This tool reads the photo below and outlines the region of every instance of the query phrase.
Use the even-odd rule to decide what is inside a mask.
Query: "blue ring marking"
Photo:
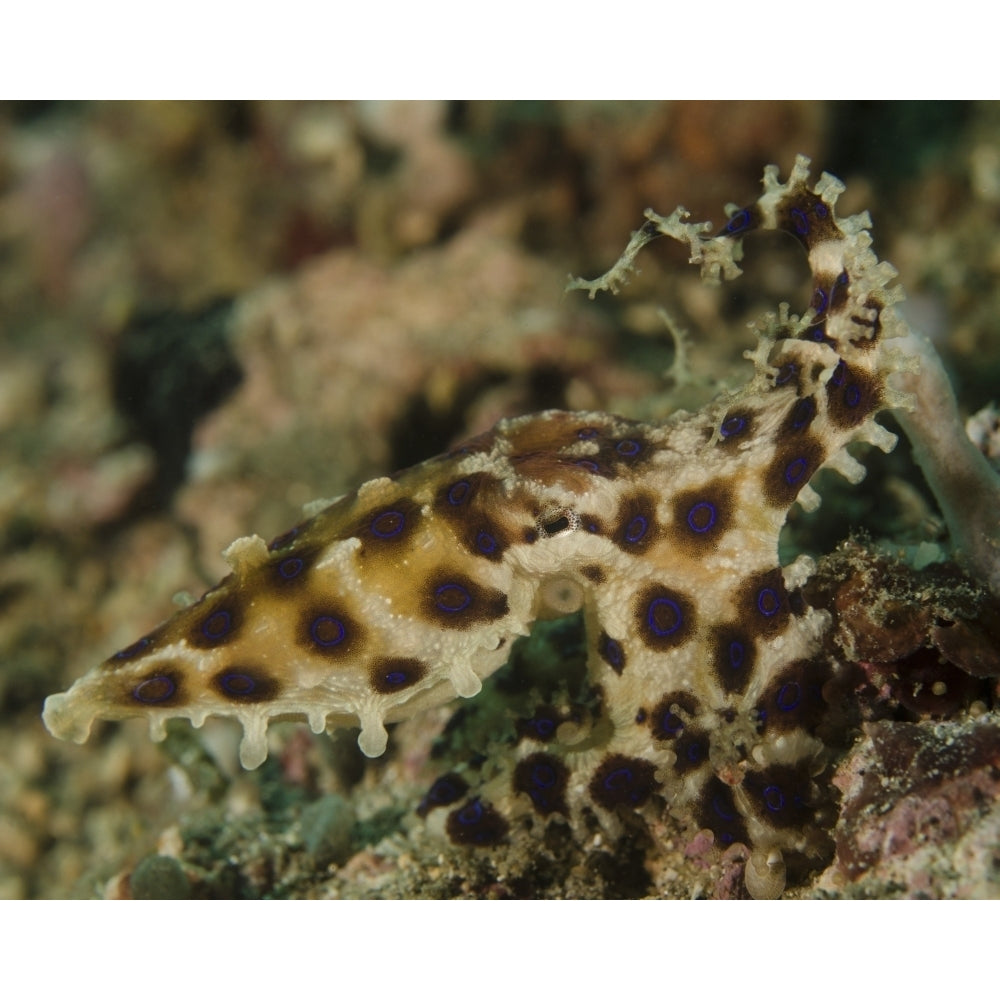
[[[582,440],[587,440],[595,438],[598,434],[598,430],[593,427],[586,427],[578,430],[577,433],[577,437]]]
[[[839,387],[844,384],[847,368],[845,361],[840,361],[828,381],[828,385],[835,387]]]
[[[801,689],[799,684],[793,680],[785,683],[779,691],[775,699],[775,703],[780,710],[786,712],[795,710],[801,703]]]
[[[784,794],[778,786],[773,784],[766,787],[762,793],[762,798],[767,809],[772,812],[779,812],[784,808],[785,802]]]
[[[600,532],[600,527],[597,523],[593,521],[588,521],[585,525],[586,530],[591,533],[595,534]]]
[[[602,783],[604,788],[611,793],[622,792],[630,792],[630,798],[635,798],[636,790],[631,788],[635,780],[635,775],[631,768],[624,766],[613,770],[606,775]]]
[[[816,217],[820,219],[824,219],[829,215],[829,210],[826,205],[822,200],[818,200],[813,205],[813,212]]]
[[[163,675],[148,678],[137,685],[132,692],[133,698],[142,703],[152,705],[159,704],[171,698],[176,691],[176,685],[172,678]],[[157,693],[157,688],[153,686],[163,686],[162,692]],[[143,695],[143,689],[153,692]]]
[[[454,506],[461,506],[465,501],[471,488],[471,483],[467,480],[460,480],[452,485],[448,490],[446,496],[449,503]]]
[[[551,765],[543,763],[538,763],[532,769],[530,777],[533,784],[537,789],[545,789],[553,787],[557,782],[557,776],[555,770]]]
[[[720,434],[724,439],[739,434],[746,428],[747,422],[746,417],[739,415],[735,415],[729,417],[724,420],[720,428]]]
[[[808,467],[808,463],[806,459],[800,456],[792,460],[786,467],[784,473],[785,480],[790,486],[794,486],[803,478]]]
[[[688,761],[692,763],[697,763],[705,758],[704,749],[700,741],[694,741],[686,748],[685,755]]]
[[[650,629],[656,636],[664,637],[674,634],[683,624],[684,620],[682,611],[677,602],[667,597],[658,597],[651,602],[647,610],[647,623]],[[656,621],[656,612],[657,608],[665,605],[672,611],[676,618],[673,624],[666,628],[661,628]]]
[[[544,717],[531,720],[531,726],[537,735],[543,740],[553,735],[556,728],[556,724],[554,719]]]
[[[405,683],[409,676],[403,671],[397,669],[386,674],[383,679],[389,686],[397,687]]]
[[[780,369],[778,374],[775,378],[775,385],[780,386],[789,382],[792,378],[796,377],[799,371],[799,366],[794,362],[789,362]]]
[[[781,608],[781,598],[775,589],[770,587],[764,587],[758,592],[757,599],[757,608],[760,614],[766,617],[770,617],[777,613]]]
[[[596,473],[600,473],[600,468],[597,463],[589,459],[581,459],[574,462],[575,465],[586,469],[591,472]]]
[[[223,638],[232,628],[232,616],[226,609],[218,609],[201,623],[201,632],[206,638],[213,641]]]
[[[253,693],[257,686],[256,680],[248,674],[237,672],[230,672],[223,675],[219,682],[226,693],[236,697],[244,697]]]
[[[472,601],[472,597],[466,588],[456,583],[446,583],[439,586],[435,591],[435,606],[446,613],[455,613],[460,612],[468,608]]]
[[[860,388],[856,383],[852,383],[844,390],[844,401],[847,406],[853,408],[857,406],[862,401],[862,393]]]
[[[305,565],[304,560],[298,557],[292,556],[281,561],[278,566],[278,572],[282,579],[289,580],[293,579],[301,573]]]
[[[141,638],[119,651],[112,655],[112,659],[117,660],[128,660],[136,657],[152,644],[152,640],[147,636]]]
[[[633,457],[641,451],[641,445],[638,441],[631,439],[626,439],[619,442],[616,446],[616,452],[624,457]]]
[[[828,304],[828,294],[822,289],[818,287],[814,291],[812,298],[811,304],[815,311],[818,319],[826,311]]]
[[[646,534],[648,527],[648,521],[643,515],[637,515],[629,523],[626,527],[624,534],[624,540],[630,544],[635,544],[641,541]]]
[[[808,234],[810,230],[810,225],[808,219],[803,211],[797,207],[793,207],[790,211],[790,215],[794,224],[796,231],[799,235],[804,236]]]
[[[738,640],[734,640],[729,644],[728,651],[729,665],[735,671],[741,670],[744,665],[746,656],[746,650],[744,644]]]
[[[310,637],[318,645],[325,648],[332,648],[341,643],[346,637],[346,629],[342,621],[330,615],[319,615],[311,624],[309,628]],[[335,634],[331,637],[325,635],[326,628],[330,625],[334,626]]]
[[[491,555],[496,551],[498,543],[495,537],[484,530],[480,530],[476,537],[475,543],[478,550],[486,555]]]
[[[682,731],[684,727],[684,723],[682,719],[669,709],[666,709],[660,717],[659,725],[659,729],[663,732],[671,736],[675,736]]]
[[[722,233],[726,235],[737,235],[747,229],[750,225],[752,221],[752,216],[749,208],[744,208],[732,216],[723,228]]]
[[[484,811],[479,798],[473,800],[457,813],[456,819],[463,825],[474,825],[482,820]]]
[[[371,532],[377,537],[387,539],[394,537],[400,533],[405,525],[405,516],[402,512],[395,510],[388,510],[380,513],[373,518],[370,527]],[[383,522],[381,528],[379,522]]]
[[[690,529],[695,532],[700,534],[708,531],[715,525],[717,518],[717,511],[714,505],[707,501],[700,501],[693,506],[689,511],[687,517],[687,523]],[[705,519],[701,516],[701,512],[707,512],[707,523],[699,523]]]
[[[807,338],[817,343],[821,343],[826,339],[825,328],[822,324],[808,331]]]

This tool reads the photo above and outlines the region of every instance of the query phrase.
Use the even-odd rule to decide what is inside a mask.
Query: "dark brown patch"
[[[278,552],[260,572],[256,579],[274,591],[289,591],[301,588],[309,580],[309,571],[323,550],[319,545],[297,547],[291,551]]]
[[[731,481],[720,479],[708,483],[703,486],[683,491],[674,497],[671,503],[672,516],[669,528],[671,540],[682,550],[692,555],[700,555],[714,550],[723,534],[732,526],[735,510],[734,494]]]
[[[794,236],[807,250],[823,242],[840,239],[842,235],[835,221],[833,212],[823,200],[810,191],[803,190],[783,199],[777,207],[776,214],[777,228]]]
[[[794,765],[773,765],[763,771],[750,771],[746,774],[742,786],[747,793],[755,813],[761,820],[779,828],[802,827],[815,822],[815,811],[811,804],[814,794],[808,761],[804,761]]]
[[[535,740],[544,743],[548,743],[555,739],[558,728],[566,719],[564,715],[552,706],[538,706],[530,719],[520,719],[515,722],[515,726],[518,736],[518,740],[527,739]]]
[[[731,694],[745,691],[755,665],[757,655],[755,642],[752,636],[736,626],[727,625],[714,630],[712,666],[716,678],[723,690]]]
[[[879,408],[882,402],[882,380],[877,377],[841,361],[826,384],[828,415],[832,423],[841,428],[853,427],[859,425],[873,412]]]
[[[461,807],[449,813],[446,823],[446,831],[452,842],[460,845],[478,847],[494,846],[502,842],[508,832],[508,823],[496,810],[492,805],[478,798],[473,798]]]
[[[656,790],[655,768],[651,762],[640,758],[631,758],[621,754],[611,754],[600,764],[593,775],[588,787],[591,798],[599,805],[609,810],[622,806],[636,809],[645,804]]]
[[[346,533],[346,537],[356,536],[363,542],[358,552],[359,558],[379,557],[391,553],[395,553],[410,542],[422,518],[420,505],[407,497],[401,497],[390,504],[385,504],[360,514]]]
[[[882,332],[881,315],[883,304],[871,295],[865,301],[865,308],[872,310],[875,314],[873,319],[869,319],[852,315],[851,320],[855,325],[867,327],[869,332],[865,335],[850,341],[852,347],[860,351],[868,351],[875,347],[878,342]]]
[[[486,473],[472,473],[449,482],[439,490],[433,504],[435,512],[450,524],[461,544],[471,553],[496,562],[500,561],[513,539],[512,533],[495,518],[489,515],[488,510],[502,502],[499,478]]]
[[[693,695],[685,691],[676,691],[664,695],[649,714],[649,724],[654,739],[660,741],[675,740],[690,723],[691,719],[697,716],[699,709],[698,703]]]
[[[828,308],[831,313],[839,312],[849,301],[848,295],[850,287],[850,279],[845,269],[837,277],[831,285],[829,296],[829,303]]]
[[[682,775],[696,769],[708,761],[709,749],[709,736],[700,730],[686,730],[678,738],[673,747],[676,757],[673,767],[676,772]]]
[[[239,703],[257,703],[275,700],[280,695],[281,685],[277,679],[258,667],[239,665],[227,667],[214,675],[211,682],[215,691],[227,700]]]
[[[156,666],[137,681],[130,681],[128,685],[122,692],[120,701],[133,706],[138,704],[152,708],[163,708],[174,707],[186,704],[189,699],[186,691],[183,671],[173,662],[166,662]]]
[[[416,658],[382,657],[373,661],[369,669],[369,681],[373,689],[378,693],[388,695],[411,687],[420,681],[427,673],[427,666]]]
[[[621,549],[629,554],[644,553],[662,534],[656,518],[656,500],[650,493],[640,492],[621,498],[610,539]]]
[[[620,642],[611,638],[603,629],[598,637],[597,649],[600,656],[617,674],[621,675],[626,665],[627,660],[625,652]]]
[[[574,460],[576,464],[592,472],[608,478],[615,478],[627,471],[645,467],[656,452],[655,448],[645,435],[642,424],[635,423],[630,430],[612,437],[602,437],[597,440],[598,448],[596,453]]]
[[[738,592],[737,603],[740,624],[748,634],[770,637],[777,635],[785,629],[791,616],[788,597],[780,568],[754,574],[744,579]]]
[[[459,775],[453,772],[448,772],[435,780],[418,806],[416,811],[419,816],[426,817],[433,809],[453,804],[463,797],[469,789],[468,783]]]
[[[456,532],[460,542],[473,554],[497,562],[501,561],[512,540],[511,535],[499,522],[483,517],[469,523]]]
[[[761,726],[765,732],[784,731],[800,728],[812,733],[822,721],[829,708],[823,696],[823,687],[831,677],[830,667],[822,660],[797,660],[782,669],[764,691],[756,707]]]
[[[477,624],[496,621],[506,616],[509,609],[507,596],[501,591],[480,585],[464,574],[441,570],[431,578],[425,589],[422,604],[422,612],[426,618],[448,628],[465,629]]]
[[[773,388],[778,389],[786,387],[793,387],[798,395],[801,391],[803,383],[802,374],[799,363],[793,360],[789,360],[777,365],[777,371],[773,378]],[[779,342],[778,349],[781,346]]]
[[[695,632],[695,615],[693,603],[681,593],[659,584],[652,584],[643,589],[636,597],[633,608],[638,634],[649,647],[660,650],[668,650],[684,644]]]
[[[791,505],[826,457],[825,449],[819,440],[811,434],[806,434],[802,438],[782,443],[761,476],[761,490],[766,501],[773,507],[787,507]]]
[[[566,814],[565,792],[568,779],[568,771],[565,765],[558,757],[548,753],[538,752],[528,756],[518,763],[514,771],[512,784],[515,792],[523,792],[530,797],[536,810],[544,816],[556,812]]]
[[[215,598],[210,593],[189,610],[187,618],[193,622],[184,635],[189,645],[202,649],[213,648],[230,643],[239,635],[244,621],[244,613],[243,602],[234,595],[226,594]]]
[[[815,418],[817,411],[816,403],[814,397],[810,395],[797,398],[792,404],[778,431],[779,440],[785,440],[789,437],[806,432]]]
[[[580,573],[587,579],[593,583],[598,585],[603,583],[606,577],[604,569],[600,565],[594,564],[589,564],[581,568]]]
[[[743,818],[737,810],[731,788],[714,775],[705,785],[698,800],[696,814],[699,825],[712,831],[717,845],[723,847],[736,843],[748,843],[748,836]]]
[[[353,617],[335,605],[313,603],[300,614],[296,640],[299,646],[310,653],[334,660],[341,660],[353,655],[366,641],[366,630]]]
[[[754,416],[750,410],[742,409],[734,409],[727,412],[720,423],[719,430],[718,446],[731,450],[736,450],[745,442],[753,438],[754,432]]]

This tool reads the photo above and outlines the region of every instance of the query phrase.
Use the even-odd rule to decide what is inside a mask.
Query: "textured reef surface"
[[[0,286],[9,337],[0,344],[0,525],[0,753],[0,895],[134,898],[996,896],[999,630],[996,410],[962,421],[996,392],[994,233],[1000,217],[1000,153],[989,107],[964,109],[948,170],[932,158],[927,120],[913,132],[928,166],[900,140],[896,165],[852,162],[838,134],[839,109],[823,105],[462,105],[60,106],[23,121],[0,109],[0,241],[11,263]],[[593,275],[615,258],[645,207],[683,201],[694,212],[647,213],[616,266],[559,300],[566,270]],[[810,174],[801,150],[849,182]],[[905,275],[906,301],[871,239]]]

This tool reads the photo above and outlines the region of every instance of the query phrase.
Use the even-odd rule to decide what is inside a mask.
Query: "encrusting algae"
[[[209,715],[232,716],[242,723],[241,763],[254,769],[267,757],[270,719],[305,718],[315,733],[360,725],[359,746],[371,758],[386,751],[387,725],[458,697],[473,698],[535,621],[584,610],[589,687],[578,703],[544,704],[517,724],[518,740],[487,768],[450,772],[433,785],[420,807],[428,823],[455,844],[484,850],[506,841],[517,824],[563,822],[581,833],[593,819],[612,836],[632,813],[652,819],[665,809],[695,830],[709,830],[716,846],[747,845],[746,888],[755,897],[775,897],[792,880],[829,862],[838,812],[830,747],[844,743],[845,700],[857,678],[829,642],[832,613],[807,595],[815,564],[806,556],[782,567],[777,543],[792,504],[815,510],[820,498],[809,483],[819,468],[832,468],[856,484],[866,471],[845,449],[854,440],[891,450],[897,438],[873,419],[888,407],[914,411],[907,433],[922,435],[918,396],[930,357],[896,312],[895,270],[872,253],[868,213],[839,219],[834,208],[843,185],[827,173],[810,187],[807,158],[800,156],[785,184],[773,166],[765,169],[762,195],[746,209],[729,208],[729,221],[717,237],[678,209],[669,218],[650,213],[615,267],[598,281],[571,280],[570,288],[615,291],[645,243],[664,234],[685,244],[709,283],[738,276],[744,235],[758,229],[787,231],[806,249],[814,287],[810,307],[800,319],[783,307],[758,325],[753,378],[695,413],[680,412],[659,423],[639,423],[604,413],[550,411],[509,420],[447,454],[312,507],[308,519],[269,543],[257,536],[238,539],[224,553],[233,572],[202,598],[46,702],[43,721],[54,736],[84,742],[94,720],[146,716],[154,739],[162,738],[168,720],[183,716],[199,727]],[[986,582],[995,582],[998,531],[983,514],[967,562]],[[973,472],[979,497],[1000,497],[986,461]],[[948,469],[948,458],[932,440],[925,447],[927,466]]]

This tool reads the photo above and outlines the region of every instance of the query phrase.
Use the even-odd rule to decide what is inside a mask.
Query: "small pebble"
[[[137,865],[130,878],[132,897],[137,900],[189,899],[190,895],[190,887],[181,865],[175,858],[163,855],[149,855]]]

